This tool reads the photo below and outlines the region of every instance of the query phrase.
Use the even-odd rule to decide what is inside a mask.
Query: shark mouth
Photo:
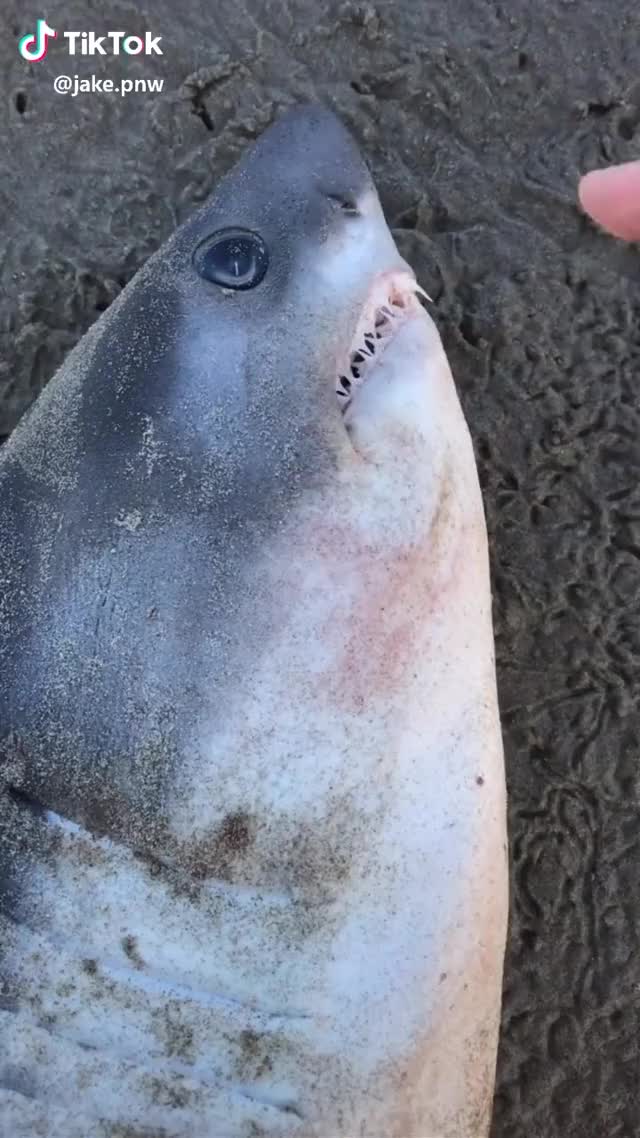
[[[336,386],[336,393],[342,412],[346,411],[357,388],[363,384],[372,368],[376,366],[401,325],[422,310],[418,294],[430,301],[431,299],[409,272],[396,272],[377,279],[360,316],[350,351],[340,370]]]

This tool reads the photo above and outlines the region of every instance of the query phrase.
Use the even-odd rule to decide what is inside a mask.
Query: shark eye
[[[223,230],[208,238],[196,248],[193,258],[194,267],[203,278],[226,289],[238,291],[251,289],[260,283],[266,274],[269,261],[267,249],[260,236],[251,231],[236,228]]]

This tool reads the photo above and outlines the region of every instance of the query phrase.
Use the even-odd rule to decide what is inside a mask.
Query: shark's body
[[[5,1138],[284,1138],[481,1138],[489,1126],[499,1014],[507,884],[503,764],[495,684],[486,531],[471,444],[436,328],[414,297],[413,277],[394,246],[365,166],[345,130],[320,107],[287,115],[261,138],[208,203],[145,267],[72,354],[0,454],[0,1133]]]

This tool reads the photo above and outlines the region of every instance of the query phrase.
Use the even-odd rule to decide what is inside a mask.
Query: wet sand
[[[575,204],[579,171],[640,155],[640,55],[637,5],[630,1],[546,0],[533,7],[526,0],[310,4],[310,0],[134,4],[49,3],[46,18],[57,29],[149,31],[162,37],[163,56],[70,58],[57,42],[41,64],[26,64],[15,44],[42,13],[9,0],[0,51],[4,112],[0,126],[0,205],[4,226],[0,336],[0,436],[7,434],[77,340],[148,256],[209,192],[220,175],[280,108],[299,100],[322,99],[343,116],[367,154],[399,244],[432,298],[473,435],[485,496],[491,543],[499,682],[506,750],[512,859],[512,912],[493,1138],[630,1138],[640,1132],[640,930],[640,680],[640,252],[599,234]],[[60,75],[165,79],[162,94],[56,96],[51,83]]]

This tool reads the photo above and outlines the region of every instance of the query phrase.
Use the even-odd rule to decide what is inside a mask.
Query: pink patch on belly
[[[423,651],[429,640],[428,624],[447,605],[453,605],[464,545],[464,524],[458,508],[452,478],[444,479],[439,505],[423,540],[410,546],[382,548],[361,543],[354,553],[354,534],[344,526],[327,526],[314,533],[314,546],[336,563],[338,574],[342,555],[342,565],[348,556],[350,574],[355,573],[361,585],[357,599],[348,610],[338,609],[328,615],[318,635],[336,644],[336,622],[340,622],[342,646],[331,672],[321,684],[333,704],[347,711],[359,712],[372,702],[396,692],[403,684],[415,663],[417,651]]]

